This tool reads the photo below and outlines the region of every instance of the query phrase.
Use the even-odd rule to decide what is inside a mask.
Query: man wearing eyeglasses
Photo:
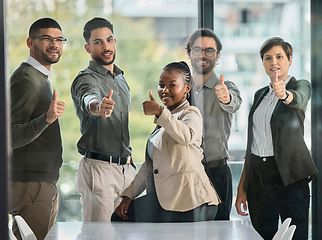
[[[81,196],[81,201],[83,209],[83,222],[102,221],[110,221],[111,216],[115,209],[120,203],[122,199],[119,195],[127,188],[134,178],[136,172],[132,164],[130,140],[128,122],[129,124],[129,113],[131,105],[130,90],[128,85],[123,75],[123,71],[114,64],[116,53],[116,40],[113,33],[113,26],[108,20],[101,18],[94,18],[85,24],[83,32],[83,36],[86,42],[85,49],[90,55],[91,59],[87,68],[79,73],[72,84],[71,90],[71,94],[76,112],[80,122],[80,126],[82,135],[77,144],[79,153],[84,156],[79,163],[76,176],[77,190]]]
[[[56,186],[59,177],[59,173],[62,163],[62,143],[58,118],[63,116],[65,106],[64,102],[58,100],[56,91],[51,89],[50,83],[48,79],[51,69],[51,65],[58,62],[61,56],[63,48],[63,42],[67,40],[62,37],[62,30],[59,24],[54,20],[50,18],[43,18],[34,22],[29,29],[29,36],[27,40],[27,45],[30,51],[30,54],[26,62],[22,62],[18,68],[14,71],[10,78],[11,96],[11,148],[12,152],[10,166],[9,207],[9,211],[13,216],[17,215],[21,215],[33,231],[38,239],[43,239],[51,227],[54,223],[58,210],[58,192]],[[13,232],[18,239],[21,239],[18,227],[13,218]]]
[[[232,173],[227,161],[230,157],[228,153],[228,142],[233,115],[239,108],[242,102],[238,88],[232,81],[224,81],[224,75],[217,76],[214,71],[215,66],[219,60],[222,47],[220,40],[212,30],[208,29],[197,29],[190,37],[187,44],[187,53],[191,62],[193,79],[191,99],[193,104],[199,108],[202,114],[204,122],[203,139],[204,158],[203,162],[208,176],[212,182],[221,200],[215,220],[229,220],[232,202]]]

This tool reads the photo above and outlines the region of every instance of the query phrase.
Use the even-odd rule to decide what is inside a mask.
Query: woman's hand
[[[237,198],[236,197],[235,207],[238,214],[242,216],[248,216],[247,209],[247,196],[243,188],[239,188],[241,189],[238,189]],[[241,206],[241,205],[243,205],[243,211]]]
[[[115,209],[115,212],[118,216],[119,217],[123,219],[124,220],[128,220],[127,214],[126,216],[129,207],[132,201],[131,199],[125,196],[123,198],[122,196],[122,201],[119,206]]]
[[[160,115],[162,112],[162,108],[153,97],[152,94],[151,90],[149,93],[149,95],[150,101],[145,101],[142,103],[143,107],[143,110],[145,115],[153,115],[160,116]]]
[[[280,80],[278,80],[278,73],[279,72],[275,71],[275,75],[274,82],[272,84],[273,89],[274,93],[278,99],[285,99],[287,95],[286,92],[286,87],[284,81]]]

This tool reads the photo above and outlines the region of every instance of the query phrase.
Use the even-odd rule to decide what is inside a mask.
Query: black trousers
[[[187,211],[183,212],[172,211],[168,211],[162,208],[160,205],[155,192],[146,195],[133,200],[128,210],[128,221],[133,222],[188,222],[207,221],[212,220],[215,216],[217,212],[217,205],[212,205],[204,204],[192,210]],[[114,211],[111,218],[111,221],[125,221],[118,217]]]
[[[205,165],[205,169],[208,176],[215,188],[218,194],[221,201],[221,202],[218,206],[218,211],[214,220],[230,220],[230,215],[232,204],[232,193],[233,195],[232,186],[232,174],[230,166],[226,164],[210,168]]]
[[[299,181],[285,187],[283,186],[280,174],[277,167],[274,157],[269,157],[264,159],[255,155],[251,155],[250,163],[249,185],[247,191],[247,199],[250,216],[253,226],[265,240],[267,239],[271,240],[278,229],[279,216],[282,222],[288,217],[292,218],[291,225],[296,225],[297,228],[293,237],[294,240],[303,240],[308,239],[308,220],[310,197],[309,187],[307,179]]]

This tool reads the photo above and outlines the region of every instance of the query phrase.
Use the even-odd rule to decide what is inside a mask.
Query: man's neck
[[[199,74],[194,71],[193,72],[193,81],[196,88],[199,88],[204,85],[214,72],[212,71],[206,74]]]
[[[110,71],[113,76],[114,72],[114,64],[110,64],[108,65],[103,65],[103,67]]]

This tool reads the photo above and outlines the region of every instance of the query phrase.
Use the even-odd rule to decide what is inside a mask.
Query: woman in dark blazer
[[[248,137],[245,161],[239,184],[235,207],[239,215],[246,216],[247,202],[251,220],[254,227],[264,239],[272,239],[278,229],[279,216],[283,222],[288,217],[292,217],[292,224],[297,226],[293,239],[299,239],[303,240],[308,238],[308,216],[310,199],[309,180],[318,173],[304,140],[304,125],[305,113],[311,94],[311,84],[306,80],[298,80],[287,73],[292,62],[292,46],[280,38],[276,37],[266,40],[259,51],[266,72],[270,79],[270,84],[255,93],[254,101],[249,114],[248,125]]]

